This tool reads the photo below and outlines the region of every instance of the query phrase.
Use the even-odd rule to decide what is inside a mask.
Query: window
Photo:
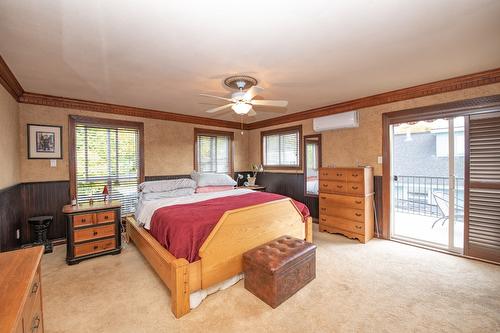
[[[300,169],[301,165],[300,146],[302,131],[302,126],[295,126],[297,127],[292,127],[269,131],[261,132],[262,164],[269,169],[270,168],[289,168]]]
[[[195,141],[194,145],[195,153],[195,168],[198,172],[217,173],[225,173],[232,176],[233,168],[232,145],[234,136],[234,132],[227,132],[195,128]]]
[[[92,195],[95,201],[103,200],[102,190],[107,185],[111,200],[119,200],[122,205],[122,214],[134,213],[137,200],[137,194],[138,185],[144,180],[142,150],[143,123],[128,122],[117,120],[113,120],[71,116],[70,119],[71,139],[70,146],[71,151],[70,168],[71,196],[76,196],[78,203],[87,203]]]
[[[319,191],[319,178],[318,176],[321,165],[321,134],[316,135],[312,135],[304,136],[304,140],[305,162],[304,168],[305,196],[317,196]]]

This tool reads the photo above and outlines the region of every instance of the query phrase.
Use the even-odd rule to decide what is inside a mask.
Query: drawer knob
[[[363,202],[361,201],[355,201],[356,204],[361,204]]]
[[[338,177],[342,176],[342,173],[338,173],[336,174],[337,176]]]
[[[327,220],[324,218],[320,219],[324,222]]]
[[[36,294],[39,287],[39,285],[37,281],[36,284],[35,282],[32,288],[31,291],[32,294]]]
[[[323,187],[328,187],[328,184],[323,184]]]
[[[99,249],[98,248],[98,246],[96,245],[92,248],[95,250]]]
[[[32,329],[31,331],[34,332],[36,332],[38,329],[40,325],[40,318],[38,314],[33,320]]]
[[[96,231],[94,231],[93,234],[95,236],[99,233]]]
[[[321,208],[322,211],[326,211],[326,208],[322,207],[324,208]]]
[[[363,214],[360,213],[356,213],[354,214],[359,217]]]
[[[108,219],[108,216],[106,215],[105,214],[104,219]]]
[[[358,174],[352,174],[353,177],[358,177]]]
[[[321,199],[326,199],[326,197],[322,196]]]
[[[86,222],[86,220],[87,219],[83,218],[82,217],[81,222]]]
[[[344,186],[342,185],[337,185],[337,188],[342,188]]]
[[[356,190],[360,187],[357,186],[352,186],[352,189]]]
[[[356,227],[355,225],[356,229],[361,229],[363,227],[356,225]]]

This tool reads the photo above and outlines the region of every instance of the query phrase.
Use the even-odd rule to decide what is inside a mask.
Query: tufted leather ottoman
[[[283,236],[244,253],[243,258],[243,267],[245,275],[244,285],[246,289],[251,292],[273,308],[278,306],[315,278],[316,259],[315,261],[316,246],[303,240],[298,239],[288,236]]]

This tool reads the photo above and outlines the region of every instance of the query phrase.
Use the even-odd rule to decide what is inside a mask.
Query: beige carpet
[[[121,255],[96,258],[71,267],[64,263],[65,246],[56,247],[55,253],[44,256],[42,265],[44,313],[46,332],[233,332],[500,332],[500,266],[493,265],[439,253],[389,241],[373,240],[363,245],[340,236],[315,232],[315,241],[318,246],[317,259],[317,278],[278,308],[273,310],[244,289],[242,281],[230,288],[210,296],[194,311],[177,321],[170,312],[169,293],[133,245],[126,245]]]

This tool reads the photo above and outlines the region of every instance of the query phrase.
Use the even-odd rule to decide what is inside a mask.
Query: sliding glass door
[[[413,242],[457,252],[462,253],[464,237],[464,154],[465,150],[464,131],[464,117],[452,117],[394,124],[390,125],[391,165],[391,238]]]

